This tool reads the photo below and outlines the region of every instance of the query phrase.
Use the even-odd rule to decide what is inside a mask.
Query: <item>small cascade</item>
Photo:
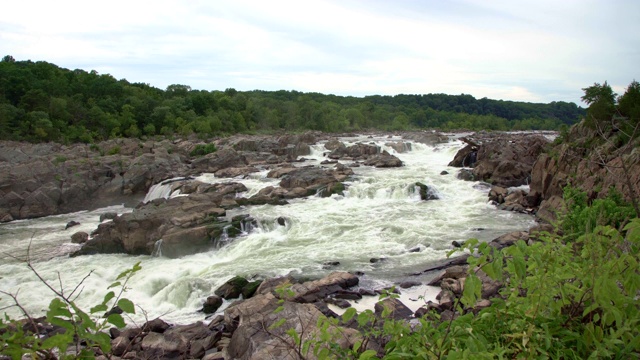
[[[154,243],[154,248],[151,255],[154,257],[162,257],[162,244],[163,240],[161,238]]]
[[[363,199],[401,199],[412,198],[415,192],[414,188],[414,184],[387,184],[386,186],[382,186],[382,184],[367,184],[361,183],[351,185],[348,189],[344,191],[345,197]]]
[[[181,195],[180,194],[180,189],[174,189],[180,185],[175,183],[187,180],[191,180],[194,178],[188,177],[179,177],[175,178],[163,181],[152,186],[147,193],[143,201],[145,203],[156,199],[163,198],[167,199]]]
[[[325,160],[325,153],[326,153],[330,152],[324,147],[324,144],[313,144],[315,145],[310,145],[310,154],[305,156],[305,158],[320,161]]]

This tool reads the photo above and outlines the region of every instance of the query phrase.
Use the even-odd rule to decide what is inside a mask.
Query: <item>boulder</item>
[[[201,173],[205,172],[214,173],[220,170],[230,168],[241,168],[248,165],[246,158],[235,150],[230,148],[225,148],[215,152],[194,160],[191,164],[192,173]]]
[[[377,146],[368,144],[358,143],[357,144],[347,147],[343,144],[334,149],[328,156],[329,158],[334,159],[340,159],[344,158],[355,159],[363,159],[368,158],[379,153],[381,149]]]
[[[239,359],[265,359],[269,358],[284,359],[296,359],[295,350],[296,346],[285,333],[289,329],[294,329],[301,337],[301,343],[314,339],[320,332],[318,325],[318,319],[323,315],[313,304],[302,304],[286,301],[280,304],[272,294],[258,296],[242,302],[232,304],[225,312],[225,322],[234,323],[238,325],[233,334],[227,350],[228,358]],[[338,328],[332,325],[327,331],[342,334],[337,341],[337,345],[343,348],[348,348],[362,337],[356,329]],[[308,358],[313,358],[313,347],[304,356]],[[281,309],[277,314],[274,310],[281,305]],[[281,326],[272,326],[277,323]]]
[[[78,244],[82,244],[88,241],[89,237],[89,234],[85,232],[75,232],[71,237],[71,242],[74,243]]]
[[[336,150],[338,148],[345,145],[339,140],[337,139],[331,139],[324,144],[324,148],[330,151]]]
[[[421,200],[427,201],[430,200],[435,200],[439,199],[438,195],[437,194],[433,189],[426,185],[420,182],[416,182],[415,185],[418,188]]]
[[[364,165],[371,166],[378,168],[382,168],[399,167],[404,166],[401,160],[395,156],[389,154],[385,152],[385,153],[371,157],[365,161],[364,160]]]
[[[376,303],[374,306],[375,315],[382,316],[384,311],[389,314],[386,319],[401,320],[405,320],[413,318],[413,311],[404,304],[399,300],[394,298],[388,298]]]
[[[243,289],[249,282],[244,278],[239,276],[235,276],[229,280],[219,288],[215,292],[216,295],[224,299],[234,299],[239,297],[242,293]]]

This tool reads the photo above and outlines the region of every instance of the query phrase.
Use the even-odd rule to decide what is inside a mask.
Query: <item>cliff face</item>
[[[628,138],[620,130],[612,129],[601,133],[587,127],[584,121],[572,127],[568,133],[561,142],[539,156],[532,170],[532,181],[530,185],[530,196],[538,201],[540,205],[537,215],[542,222],[553,222],[557,217],[557,213],[562,210],[563,203],[562,196],[564,187],[569,184],[586,191],[591,200],[606,197],[612,187],[628,201],[637,200],[640,193],[640,136],[628,142]]]

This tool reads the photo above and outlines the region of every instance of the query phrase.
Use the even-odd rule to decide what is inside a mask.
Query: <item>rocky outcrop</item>
[[[531,190],[528,196],[530,202],[540,203],[537,217],[544,222],[553,222],[557,217],[557,213],[562,210],[563,198],[563,188],[570,184],[584,190],[587,194],[590,200],[607,196],[612,188],[630,202],[640,195],[640,157],[637,150],[640,145],[640,138],[635,138],[630,144],[623,141],[615,142],[619,135],[615,129],[611,129],[601,134],[582,123],[573,126],[562,142],[540,156],[534,166],[532,172]]]
[[[296,161],[297,157],[311,153],[309,145],[317,142],[323,135],[314,132],[276,137],[240,135],[224,139],[212,140],[219,150],[201,157],[190,156],[190,152],[200,143],[189,140],[177,141],[143,141],[135,139],[115,139],[96,144],[78,144],[67,146],[53,143],[43,144],[33,144],[5,141],[0,143],[0,221],[5,222],[20,219],[39,217],[122,203],[135,204],[152,185],[177,176],[193,175],[211,171],[218,177],[243,177],[260,170],[259,166],[268,166],[285,162]]]
[[[240,223],[243,219],[228,221],[220,218],[227,212],[222,207],[222,203],[232,204],[237,193],[246,190],[244,185],[236,183],[218,183],[194,188],[204,191],[185,197],[178,197],[170,199],[156,199],[146,204],[142,204],[132,212],[116,216],[113,221],[101,223],[93,233],[93,237],[74,255],[102,253],[152,254],[158,245],[163,256],[176,257],[206,250],[216,246],[221,246],[225,240],[241,231]]]
[[[146,143],[128,139],[120,139],[93,145],[78,144],[67,146],[56,144],[31,144],[12,142],[0,142],[0,153],[5,155],[0,160],[0,221],[31,218],[76,211],[92,207],[122,202],[123,198],[143,194],[153,183],[186,171],[185,157],[171,142]]]
[[[378,168],[384,168],[399,167],[403,166],[403,162],[399,158],[384,151],[382,154],[375,155],[364,161],[364,165],[371,166]]]
[[[377,154],[380,153],[380,149],[378,146],[369,144],[358,143],[348,147],[343,144],[341,144],[330,153],[328,157],[332,159],[345,159],[352,160],[365,159]]]
[[[468,145],[459,151],[449,166],[466,167],[473,167],[474,179],[491,183],[491,184],[506,187],[520,186],[531,182],[531,171],[534,163],[549,141],[541,135],[529,134],[498,134],[491,136],[484,136],[479,139],[465,139]]]
[[[433,131],[422,131],[418,132],[403,133],[402,136],[405,139],[424,144],[431,146],[434,146],[438,144],[445,143],[449,141],[449,137],[441,133]]]

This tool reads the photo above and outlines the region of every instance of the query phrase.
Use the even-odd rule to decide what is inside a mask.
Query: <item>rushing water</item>
[[[433,147],[414,143],[410,152],[398,154],[383,144],[391,139],[351,139],[344,142],[372,141],[400,158],[405,164],[403,168],[377,169],[363,166],[354,168],[355,174],[343,196],[334,195],[328,198],[313,197],[295,200],[285,206],[266,205],[232,210],[227,216],[248,213],[258,220],[260,226],[217,250],[176,259],[149,256],[99,255],[70,258],[65,255],[79,246],[70,243],[70,236],[77,231],[90,232],[98,225],[100,213],[116,211],[121,214],[132,210],[121,206],[31,220],[18,221],[0,225],[0,290],[17,294],[21,304],[36,315],[45,311],[52,296],[21,260],[29,247],[33,265],[42,276],[54,285],[58,285],[58,274],[67,292],[71,290],[90,272],[94,272],[82,283],[82,294],[78,300],[82,306],[88,307],[101,302],[107,287],[119,273],[140,261],[143,269],[133,277],[127,296],[146,311],[149,318],[160,316],[169,321],[183,323],[202,319],[203,315],[197,312],[205,298],[233,275],[265,277],[289,274],[308,277],[320,276],[336,270],[365,272],[360,282],[372,288],[388,285],[422,269],[431,262],[445,258],[453,240],[463,240],[473,237],[486,241],[510,231],[526,229],[534,224],[531,216],[498,210],[487,202],[487,188],[475,183],[458,180],[455,176],[457,169],[446,166],[463,144],[457,141]],[[277,185],[278,180],[266,178],[266,171],[241,180],[249,189],[245,196],[250,196],[266,186]],[[418,180],[436,190],[439,200],[421,201],[414,185]],[[302,165],[317,164],[323,160],[323,147],[318,143]],[[198,180],[211,182],[230,181],[203,174]],[[73,219],[83,224],[64,231],[65,223]],[[0,294],[0,309],[12,303],[6,296]],[[323,264],[329,261],[338,261],[339,265],[327,269]],[[165,190],[153,188],[161,196],[171,196]],[[285,218],[285,226],[275,225],[278,217]],[[8,308],[8,312],[16,316],[15,308]],[[449,175],[439,175],[445,169]],[[374,263],[370,259],[384,259]]]

